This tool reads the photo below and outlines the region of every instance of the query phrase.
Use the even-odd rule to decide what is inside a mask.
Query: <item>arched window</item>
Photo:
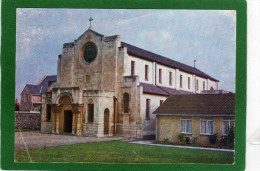
[[[124,113],[128,113],[129,111],[129,94],[128,93],[124,93],[123,97],[124,99]]]

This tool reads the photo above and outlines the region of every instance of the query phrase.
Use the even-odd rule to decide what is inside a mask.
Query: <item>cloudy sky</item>
[[[20,94],[26,84],[35,84],[48,72],[49,75],[57,75],[57,62],[58,56],[61,52],[63,44],[67,42],[71,42],[78,38],[89,26],[89,19],[91,16],[94,20],[92,25],[94,30],[106,36],[113,35],[120,35],[122,41],[167,57],[185,64],[193,66],[193,60],[196,59],[196,67],[220,81],[220,89],[224,89],[235,92],[235,77],[236,37],[236,12],[229,10],[124,10],[90,9],[30,9],[17,9],[17,21],[16,52],[16,98],[20,98]]]

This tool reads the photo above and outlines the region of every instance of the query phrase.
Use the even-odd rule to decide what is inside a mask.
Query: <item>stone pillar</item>
[[[51,111],[51,115],[52,119],[51,117],[52,125],[52,133],[55,133],[55,130],[56,126],[55,128],[56,122],[56,115],[55,117],[56,113],[56,112],[52,106]]]
[[[58,133],[59,135],[60,131],[59,133],[60,126],[59,122],[61,121],[59,121],[60,117],[60,113],[58,112],[56,112],[56,133]]]
[[[75,130],[76,126],[76,114],[77,113],[73,112],[73,116],[72,125],[72,134],[76,134],[76,128]]]
[[[60,126],[59,121],[60,123],[60,114],[62,107],[63,106],[59,106],[53,105],[51,108],[51,115],[52,129],[51,128],[53,134],[54,133],[59,133]]]
[[[82,135],[82,132],[81,127],[82,129],[81,124],[82,124],[81,119],[81,112],[78,112],[76,116],[77,116],[77,135],[81,135],[80,136]]]

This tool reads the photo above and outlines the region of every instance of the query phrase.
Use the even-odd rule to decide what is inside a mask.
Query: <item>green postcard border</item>
[[[2,0],[2,43],[1,50],[2,54],[1,59],[1,79],[2,77],[1,87],[1,168],[7,170],[69,170],[144,170],[174,170],[172,169],[181,170],[245,170],[245,155],[246,123],[246,64],[247,44],[246,40],[247,34],[247,9],[245,0],[158,0],[94,0],[9,0]],[[81,163],[14,163],[14,124],[15,120],[14,113],[15,89],[15,66],[16,16],[16,8],[106,8],[129,9],[133,8],[138,9],[216,9],[237,10],[237,20],[236,63],[236,127],[235,164],[231,165],[188,164],[115,164]]]

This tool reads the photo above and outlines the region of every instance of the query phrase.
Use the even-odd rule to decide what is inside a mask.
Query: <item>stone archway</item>
[[[109,110],[107,107],[104,111],[104,135],[108,135],[109,133]]]
[[[63,132],[72,133],[73,127],[73,123],[75,119],[75,117],[73,120],[73,116],[72,105],[73,103],[71,95],[67,93],[65,93],[60,95],[58,101],[58,105],[60,106],[61,110],[59,114],[60,121],[59,119],[60,125],[60,131]]]

